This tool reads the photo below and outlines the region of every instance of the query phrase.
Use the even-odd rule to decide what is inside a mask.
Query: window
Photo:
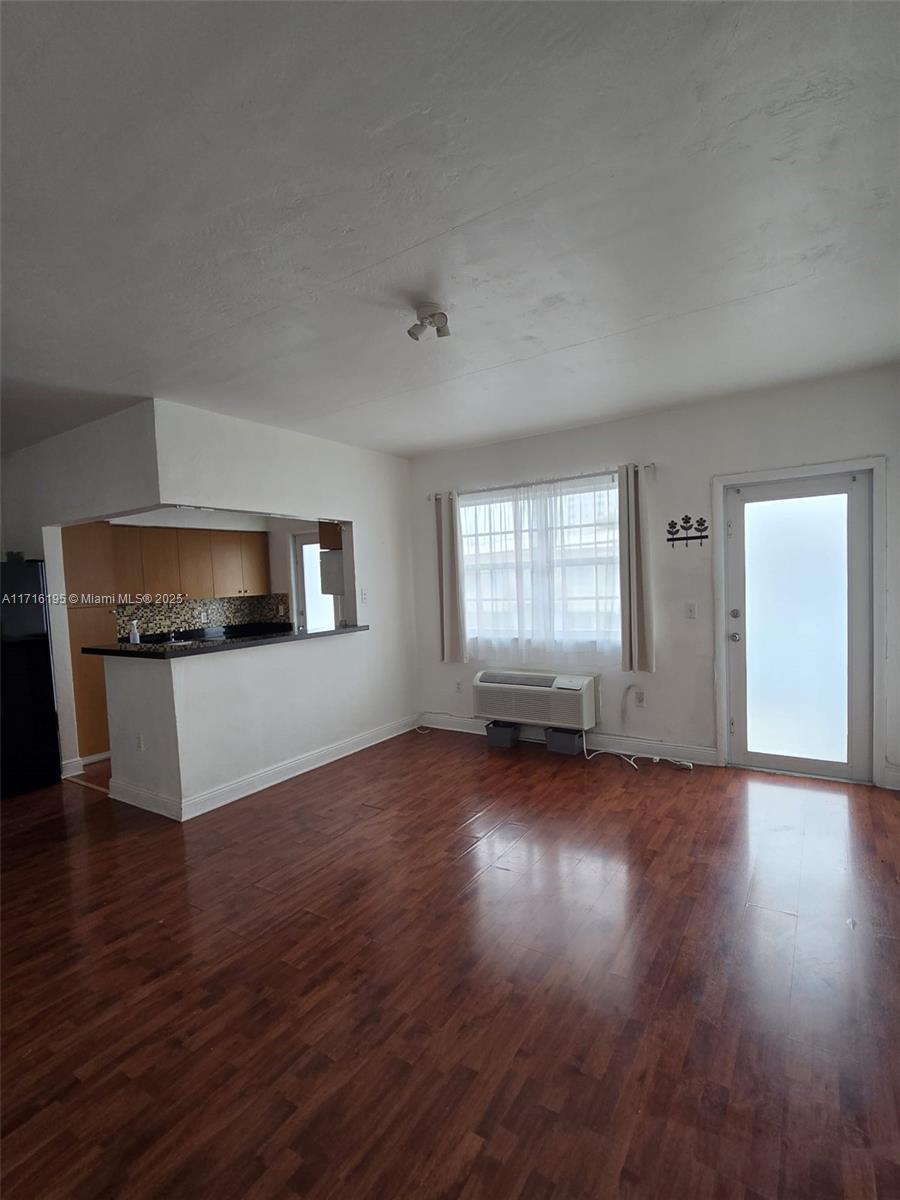
[[[464,586],[464,618],[469,657],[499,663],[585,665],[616,656],[620,649],[618,490],[615,474],[588,477],[459,495],[460,556]]]

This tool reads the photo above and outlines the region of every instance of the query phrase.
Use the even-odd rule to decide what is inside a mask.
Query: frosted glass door
[[[754,502],[745,504],[745,622],[747,751],[754,753],[846,763],[848,759],[848,506],[846,493]]]
[[[728,487],[725,496],[725,556],[726,620],[721,635],[726,645],[728,688],[728,762],[740,765],[851,779],[871,779],[872,745],[872,621],[871,476],[865,472],[807,477]]]

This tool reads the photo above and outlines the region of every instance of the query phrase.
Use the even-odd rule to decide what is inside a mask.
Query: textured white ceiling
[[[151,394],[345,441],[404,452],[575,425],[642,408],[884,361],[898,351],[896,4],[18,3],[3,6],[4,434],[7,449]],[[404,333],[419,298],[434,298],[450,310],[453,337],[414,343]]]

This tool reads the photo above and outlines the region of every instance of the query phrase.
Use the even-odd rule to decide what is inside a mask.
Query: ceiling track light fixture
[[[416,312],[416,322],[407,331],[409,337],[418,342],[429,329],[434,329],[437,337],[441,338],[450,336],[450,331],[447,313],[440,309],[438,305],[432,302],[426,302],[418,306]]]

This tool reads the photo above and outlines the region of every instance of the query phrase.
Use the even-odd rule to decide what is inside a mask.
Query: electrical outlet
[[[139,752],[143,752],[145,748],[144,739],[143,734],[138,734],[136,739],[137,749]]]
[[[200,620],[202,625],[206,625],[208,622],[208,610],[201,610],[200,615]]]
[[[285,616],[285,606],[282,602],[278,605],[277,616]]]
[[[635,703],[637,708],[646,708],[646,702],[645,693],[643,689],[640,688],[635,690]]]
[[[461,681],[456,681],[456,692],[461,694],[463,690],[463,686]]]
[[[367,604],[368,598],[367,590],[364,588],[360,588],[360,603],[364,605]]]
[[[696,602],[687,602],[684,610],[685,618],[693,620],[697,618],[697,606]]]

